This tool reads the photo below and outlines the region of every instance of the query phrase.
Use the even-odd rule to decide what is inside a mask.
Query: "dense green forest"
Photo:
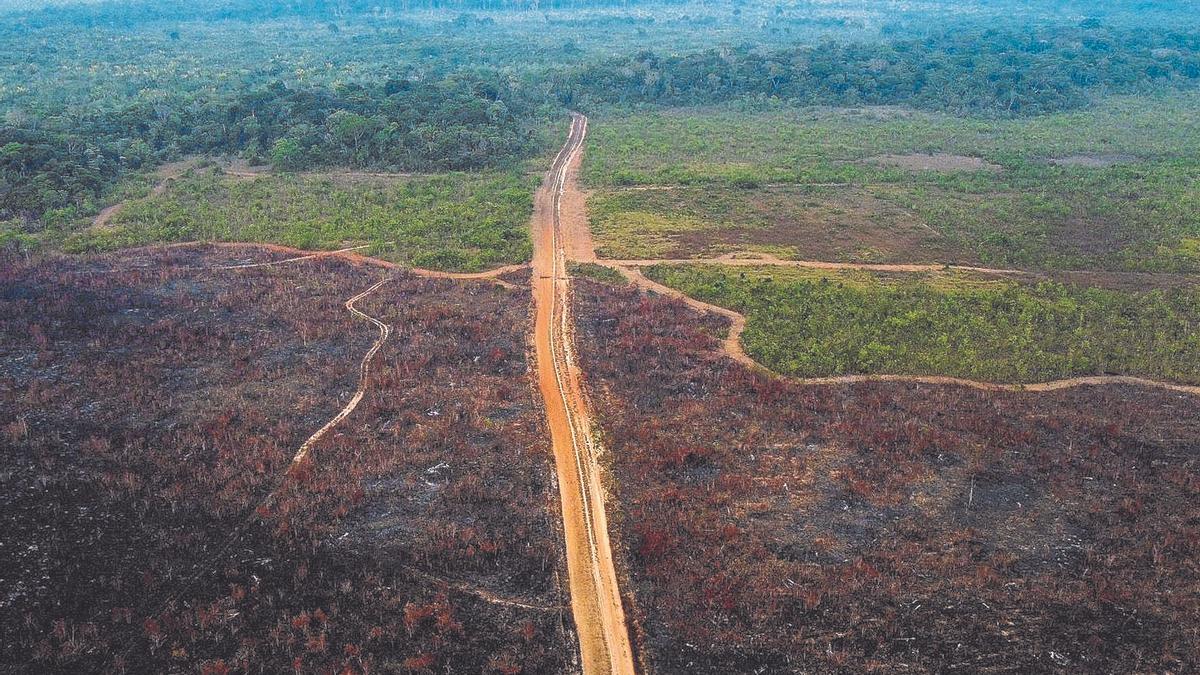
[[[611,103],[661,103],[679,105],[717,103],[740,97],[780,98],[807,105],[902,105],[992,116],[1044,113],[1083,106],[1094,89],[1120,92],[1157,82],[1200,82],[1200,34],[1131,30],[1112,30],[1088,23],[1076,28],[1009,30],[952,30],[922,38],[879,44],[822,44],[818,46],[764,53],[747,47],[668,57],[647,50],[631,57],[589,65],[563,79],[557,88],[563,104],[587,106]]]
[[[120,173],[189,154],[234,154],[253,161],[268,160],[281,170],[334,166],[409,171],[476,169],[513,162],[542,149],[526,104],[503,80],[462,74],[429,84],[393,79],[373,87],[350,85],[335,88],[291,89],[278,82],[210,104],[136,104],[113,114],[94,115],[87,112],[45,120],[19,118],[0,127],[0,215],[34,217],[55,209],[71,208],[96,199]]]

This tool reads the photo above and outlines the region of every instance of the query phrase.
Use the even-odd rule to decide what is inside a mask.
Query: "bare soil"
[[[909,154],[905,155],[889,154],[872,157],[865,161],[881,165],[916,171],[974,171],[987,170],[991,171],[1000,170],[1000,166],[986,161],[982,158],[941,153],[931,154]]]
[[[534,247],[532,286],[536,315],[533,337],[537,361],[538,383],[546,409],[559,482],[573,615],[578,632],[584,673],[634,674],[636,668],[612,552],[606,510],[606,497],[599,461],[600,446],[593,435],[589,408],[583,392],[579,365],[575,357],[573,321],[570,302],[570,278],[566,271],[567,251],[585,249],[589,241],[578,239],[580,231],[586,233],[586,221],[566,223],[563,216],[568,212],[560,198],[566,190],[575,190],[574,179],[587,127],[587,118],[575,115],[568,138],[536,196],[532,228]]]

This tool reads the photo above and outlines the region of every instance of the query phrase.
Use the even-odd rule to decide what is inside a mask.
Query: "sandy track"
[[[379,329],[379,336],[360,361],[358,386],[352,398],[338,413],[304,441],[293,456],[288,468],[280,477],[278,481],[263,498],[229,534],[221,545],[203,561],[195,565],[174,593],[169,597],[163,606],[171,606],[198,581],[199,577],[212,561],[220,558],[237,542],[256,519],[261,518],[273,504],[280,490],[286,482],[306,460],[313,446],[331,430],[351,414],[365,395],[371,362],[391,334],[392,327],[356,308],[355,304],[391,281],[392,277],[388,276],[346,301],[344,305],[351,313],[374,324]],[[206,268],[184,268],[217,271],[246,268],[244,266],[214,266]],[[315,255],[274,262],[278,264],[310,259]]]
[[[714,258],[641,259],[633,260],[605,260],[601,262],[624,267],[643,267],[659,265],[708,264],[740,267],[775,266],[838,271],[862,271],[908,273],[924,273],[951,270],[997,275],[1012,275],[1029,276],[1037,273],[1013,269],[929,263],[903,264],[871,263],[853,263],[800,260],[784,260],[768,254],[755,254],[751,256],[741,256],[727,255]]]
[[[245,263],[220,266],[178,267],[173,269],[226,270],[265,267],[327,257],[336,257],[357,264],[374,265],[385,269],[407,272],[420,277],[456,280],[486,280],[507,288],[516,288],[512,284],[498,277],[528,268],[529,264],[512,264],[481,272],[461,273],[408,267],[398,263],[355,253],[373,245],[367,244],[329,251],[311,251],[280,245],[249,242],[211,242],[193,241],[168,244],[160,244],[124,249],[123,253],[206,246],[229,249],[263,250],[295,256],[281,260],[253,263]],[[77,274],[105,274],[135,271],[149,271],[157,268],[152,265],[108,270],[82,270]]]
[[[610,261],[601,262],[622,273],[630,282],[643,289],[681,300],[698,311],[717,314],[730,319],[730,329],[722,347],[723,353],[739,363],[796,383],[810,385],[831,385],[873,382],[898,382],[922,384],[962,386],[985,391],[1024,392],[1049,392],[1083,386],[1122,385],[1134,385],[1200,396],[1200,386],[1178,384],[1131,376],[1110,375],[1077,377],[1030,384],[1001,384],[944,376],[885,375],[853,375],[807,378],[791,377],[777,374],[756,361],[744,351],[740,340],[747,322],[743,315],[732,310],[695,299],[675,289],[649,279],[638,268],[622,266]]]
[[[358,386],[350,401],[332,418],[305,441],[296,452],[289,468],[289,474],[304,462],[313,446],[326,434],[355,410],[365,394],[370,371],[370,364],[376,354],[391,335],[392,327],[354,307],[357,302],[371,294],[390,281],[392,277],[387,277],[345,302],[346,309],[354,315],[375,325],[379,332],[379,336],[360,361]]]
[[[150,196],[157,196],[163,194],[171,182],[180,177],[195,164],[191,159],[164,165],[155,172],[161,180],[151,189]],[[93,220],[90,228],[99,229],[107,227],[112,218],[124,208],[128,202],[122,201],[101,210]]]
[[[603,490],[597,456],[599,449],[593,435],[578,364],[573,354],[570,306],[570,281],[565,269],[568,244],[563,237],[562,200],[572,165],[577,167],[587,124],[585,116],[573,115],[570,134],[536,196],[532,226],[534,255],[532,286],[536,310],[534,339],[539,387],[545,402],[560,491],[573,615],[580,640],[583,673],[635,673],[632,651],[609,541]]]

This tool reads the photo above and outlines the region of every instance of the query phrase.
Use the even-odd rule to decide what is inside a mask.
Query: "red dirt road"
[[[569,298],[570,280],[565,270],[568,242],[563,236],[562,197],[572,165],[577,167],[588,119],[575,114],[569,136],[537,194],[532,225],[534,256],[532,285],[536,311],[534,336],[539,386],[545,402],[557,469],[564,525],[573,614],[580,641],[583,672],[631,675],[636,672],[612,555],[597,455],[600,449],[593,436],[578,365],[572,347],[573,332]]]

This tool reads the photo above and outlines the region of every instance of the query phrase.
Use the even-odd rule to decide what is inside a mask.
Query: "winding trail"
[[[171,269],[216,270],[228,270],[266,267],[328,257],[340,258],[355,264],[366,264],[390,270],[406,272],[419,277],[454,280],[485,280],[513,290],[515,285],[498,277],[529,268],[529,264],[513,264],[478,272],[450,272],[409,267],[394,262],[354,253],[374,245],[366,244],[329,251],[312,251],[280,245],[248,242],[218,242],[192,241],[167,244],[159,244],[123,249],[123,253],[206,246],[228,249],[242,249],[263,250],[293,255],[286,259],[253,263],[244,263],[216,266],[180,266]],[[75,274],[109,274],[160,269],[152,264],[133,267],[104,270],[80,270]]]
[[[352,413],[365,395],[371,361],[391,335],[392,330],[391,326],[370,315],[363,312],[355,307],[356,303],[374,292],[393,279],[388,276],[344,303],[345,308],[354,315],[375,325],[379,332],[379,336],[360,361],[358,386],[350,401],[332,418],[305,441],[296,452],[289,468],[289,473],[293,472],[307,457],[312,447],[330,430]]]
[[[607,259],[597,262],[622,267],[644,267],[658,265],[706,264],[739,267],[776,266],[837,271],[857,271],[915,273],[924,273],[951,270],[997,275],[1033,275],[1037,273],[1013,269],[927,263],[906,264],[900,263],[856,263],[801,260],[786,260],[767,254],[753,254],[741,256],[728,254],[714,258],[638,259],[631,260]]]
[[[567,244],[563,237],[561,212],[569,175],[577,167],[587,127],[587,117],[573,114],[570,134],[536,195],[532,227],[534,250],[532,286],[536,310],[534,339],[539,386],[546,407],[560,490],[573,618],[579,635],[583,672],[587,675],[605,673],[632,675],[636,671],[609,539],[601,472],[597,458],[600,448],[594,437],[580,375],[580,369],[573,350],[572,320],[570,312],[570,279],[566,272]]]
[[[218,548],[195,564],[174,593],[170,595],[164,606],[172,606],[184,593],[189,591],[212,561],[221,558],[237,542],[256,519],[262,518],[274,502],[280,490],[303,463],[316,443],[354,411],[365,395],[372,360],[391,335],[391,326],[361,311],[355,306],[357,302],[370,295],[394,278],[389,275],[344,303],[345,308],[354,315],[370,322],[378,328],[379,336],[360,361],[358,386],[352,398],[338,413],[304,441],[293,456],[288,468],[278,479],[272,488],[229,534]],[[212,266],[183,268],[217,270],[244,269],[248,266]],[[267,264],[280,264],[310,259],[315,256],[306,256],[273,262]]]
[[[156,172],[160,180],[150,191],[150,196],[158,196],[163,194],[172,181],[177,179],[195,164],[194,160],[185,160],[161,166]],[[108,227],[110,220],[123,210],[128,202],[122,201],[105,208],[98,213],[93,220],[90,227],[94,229],[102,229]]]
[[[1196,282],[1195,276],[1182,273],[1099,270],[1076,270],[1044,271],[939,263],[861,263],[782,259],[767,253],[750,253],[746,254],[727,254],[713,258],[615,259],[593,260],[611,267],[636,268],[660,265],[717,265],[733,267],[783,267],[835,271],[857,271],[881,273],[915,273],[962,272],[982,275],[1015,278],[1029,281],[1068,278],[1082,279],[1093,283],[1105,280],[1121,280],[1137,282],[1151,288]]]

